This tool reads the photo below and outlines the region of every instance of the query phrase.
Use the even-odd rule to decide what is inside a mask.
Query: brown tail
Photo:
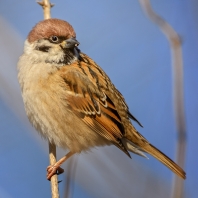
[[[133,136],[130,138],[133,143],[135,144],[145,152],[151,155],[157,159],[161,162],[166,166],[180,177],[184,179],[186,178],[186,174],[183,169],[174,162],[167,156],[151,144],[140,134],[136,131],[135,134],[133,131]]]
[[[143,150],[151,155],[157,159],[161,162],[171,170],[179,176],[184,179],[186,179],[186,174],[182,168],[174,162],[167,156],[151,144],[149,144],[143,148]]]

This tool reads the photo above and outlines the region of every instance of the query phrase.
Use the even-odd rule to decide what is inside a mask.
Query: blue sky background
[[[119,0],[86,0],[82,1],[68,0],[53,1],[55,6],[52,10],[52,17],[66,20],[71,23],[76,31],[80,49],[91,57],[103,68],[126,99],[131,111],[145,127],[140,129],[135,123],[136,128],[153,144],[173,159],[175,158],[175,147],[177,138],[172,99],[172,77],[170,49],[168,42],[156,25],[149,21],[142,11],[138,1],[130,0],[123,1]],[[45,169],[48,164],[48,146],[29,124],[24,112],[17,79],[16,67],[18,56],[22,54],[24,41],[28,33],[37,22],[43,19],[42,9],[32,0],[0,1],[0,103],[0,162],[1,166],[0,173],[0,197],[8,198],[17,197],[50,197],[50,184],[45,178]],[[165,198],[169,196],[173,174],[169,170],[152,157],[148,160],[133,155],[131,160],[127,158],[116,147],[109,147],[93,149],[91,153],[74,157],[78,162],[75,180],[75,184],[73,197],[119,197],[120,192],[124,198],[131,197],[131,193],[138,193],[133,197],[145,197],[146,179],[152,177],[156,192],[158,183],[168,192]],[[163,1],[151,0],[152,5],[155,11],[171,24],[180,35],[183,41],[184,81],[184,95],[187,131],[188,135],[187,140],[186,165],[187,178],[185,182],[186,197],[196,198],[198,185],[198,161],[196,157],[198,150],[197,142],[198,138],[198,52],[198,2],[194,0],[169,0]],[[64,181],[60,184],[60,191],[63,196],[66,179],[63,174],[60,178]],[[60,158],[66,151],[59,150],[58,157]],[[150,197],[157,197],[157,195],[150,195]],[[68,167],[68,162],[63,166]],[[138,184],[135,179],[140,179]],[[110,184],[115,181],[115,186]],[[13,88],[14,92],[10,92]]]

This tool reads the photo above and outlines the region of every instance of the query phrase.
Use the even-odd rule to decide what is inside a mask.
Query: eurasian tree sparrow
[[[146,157],[144,153],[148,153],[153,156],[182,178],[186,179],[186,174],[180,167],[164,154],[147,141],[134,127],[131,123],[130,119],[134,120],[141,126],[137,119],[131,114],[122,94],[117,90],[105,72],[89,57],[80,51],[78,47],[79,43],[76,39],[76,35],[74,30],[68,22],[57,19],[48,19],[38,23],[30,32],[24,46],[24,53],[20,58],[18,64],[18,77],[21,89],[26,112],[31,123],[42,136],[52,142],[57,146],[71,151],[53,166],[49,166],[47,178],[50,179],[57,170],[61,171],[60,165],[73,154],[88,150],[94,147],[108,145],[115,145],[130,157],[129,151],[142,156]]]

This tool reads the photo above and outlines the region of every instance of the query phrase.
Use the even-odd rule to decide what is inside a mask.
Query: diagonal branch
[[[75,180],[75,176],[77,167],[77,158],[73,157],[68,163],[68,167],[66,175],[67,175],[66,181],[66,185],[64,197],[66,198],[70,198],[68,197],[72,198],[73,194],[74,186],[74,184],[72,184],[72,179],[73,181]]]
[[[187,135],[185,121],[184,105],[183,96],[183,65],[182,54],[181,41],[179,36],[173,28],[162,18],[154,12],[150,4],[150,0],[139,0],[141,6],[144,11],[151,20],[152,21],[157,24],[163,33],[164,33],[168,40],[170,44],[172,56],[172,60],[173,86],[174,107],[176,123],[178,135],[177,148],[177,158],[176,160],[178,164],[182,167],[184,167],[185,162],[186,142],[186,137]],[[174,180],[172,192],[172,197],[175,198],[181,198],[183,195],[183,180],[182,180],[176,176],[174,176]]]

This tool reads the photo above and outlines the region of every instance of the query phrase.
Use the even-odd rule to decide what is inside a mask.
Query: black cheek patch
[[[46,52],[48,52],[51,47],[47,46],[41,46],[34,48],[39,51]]]

